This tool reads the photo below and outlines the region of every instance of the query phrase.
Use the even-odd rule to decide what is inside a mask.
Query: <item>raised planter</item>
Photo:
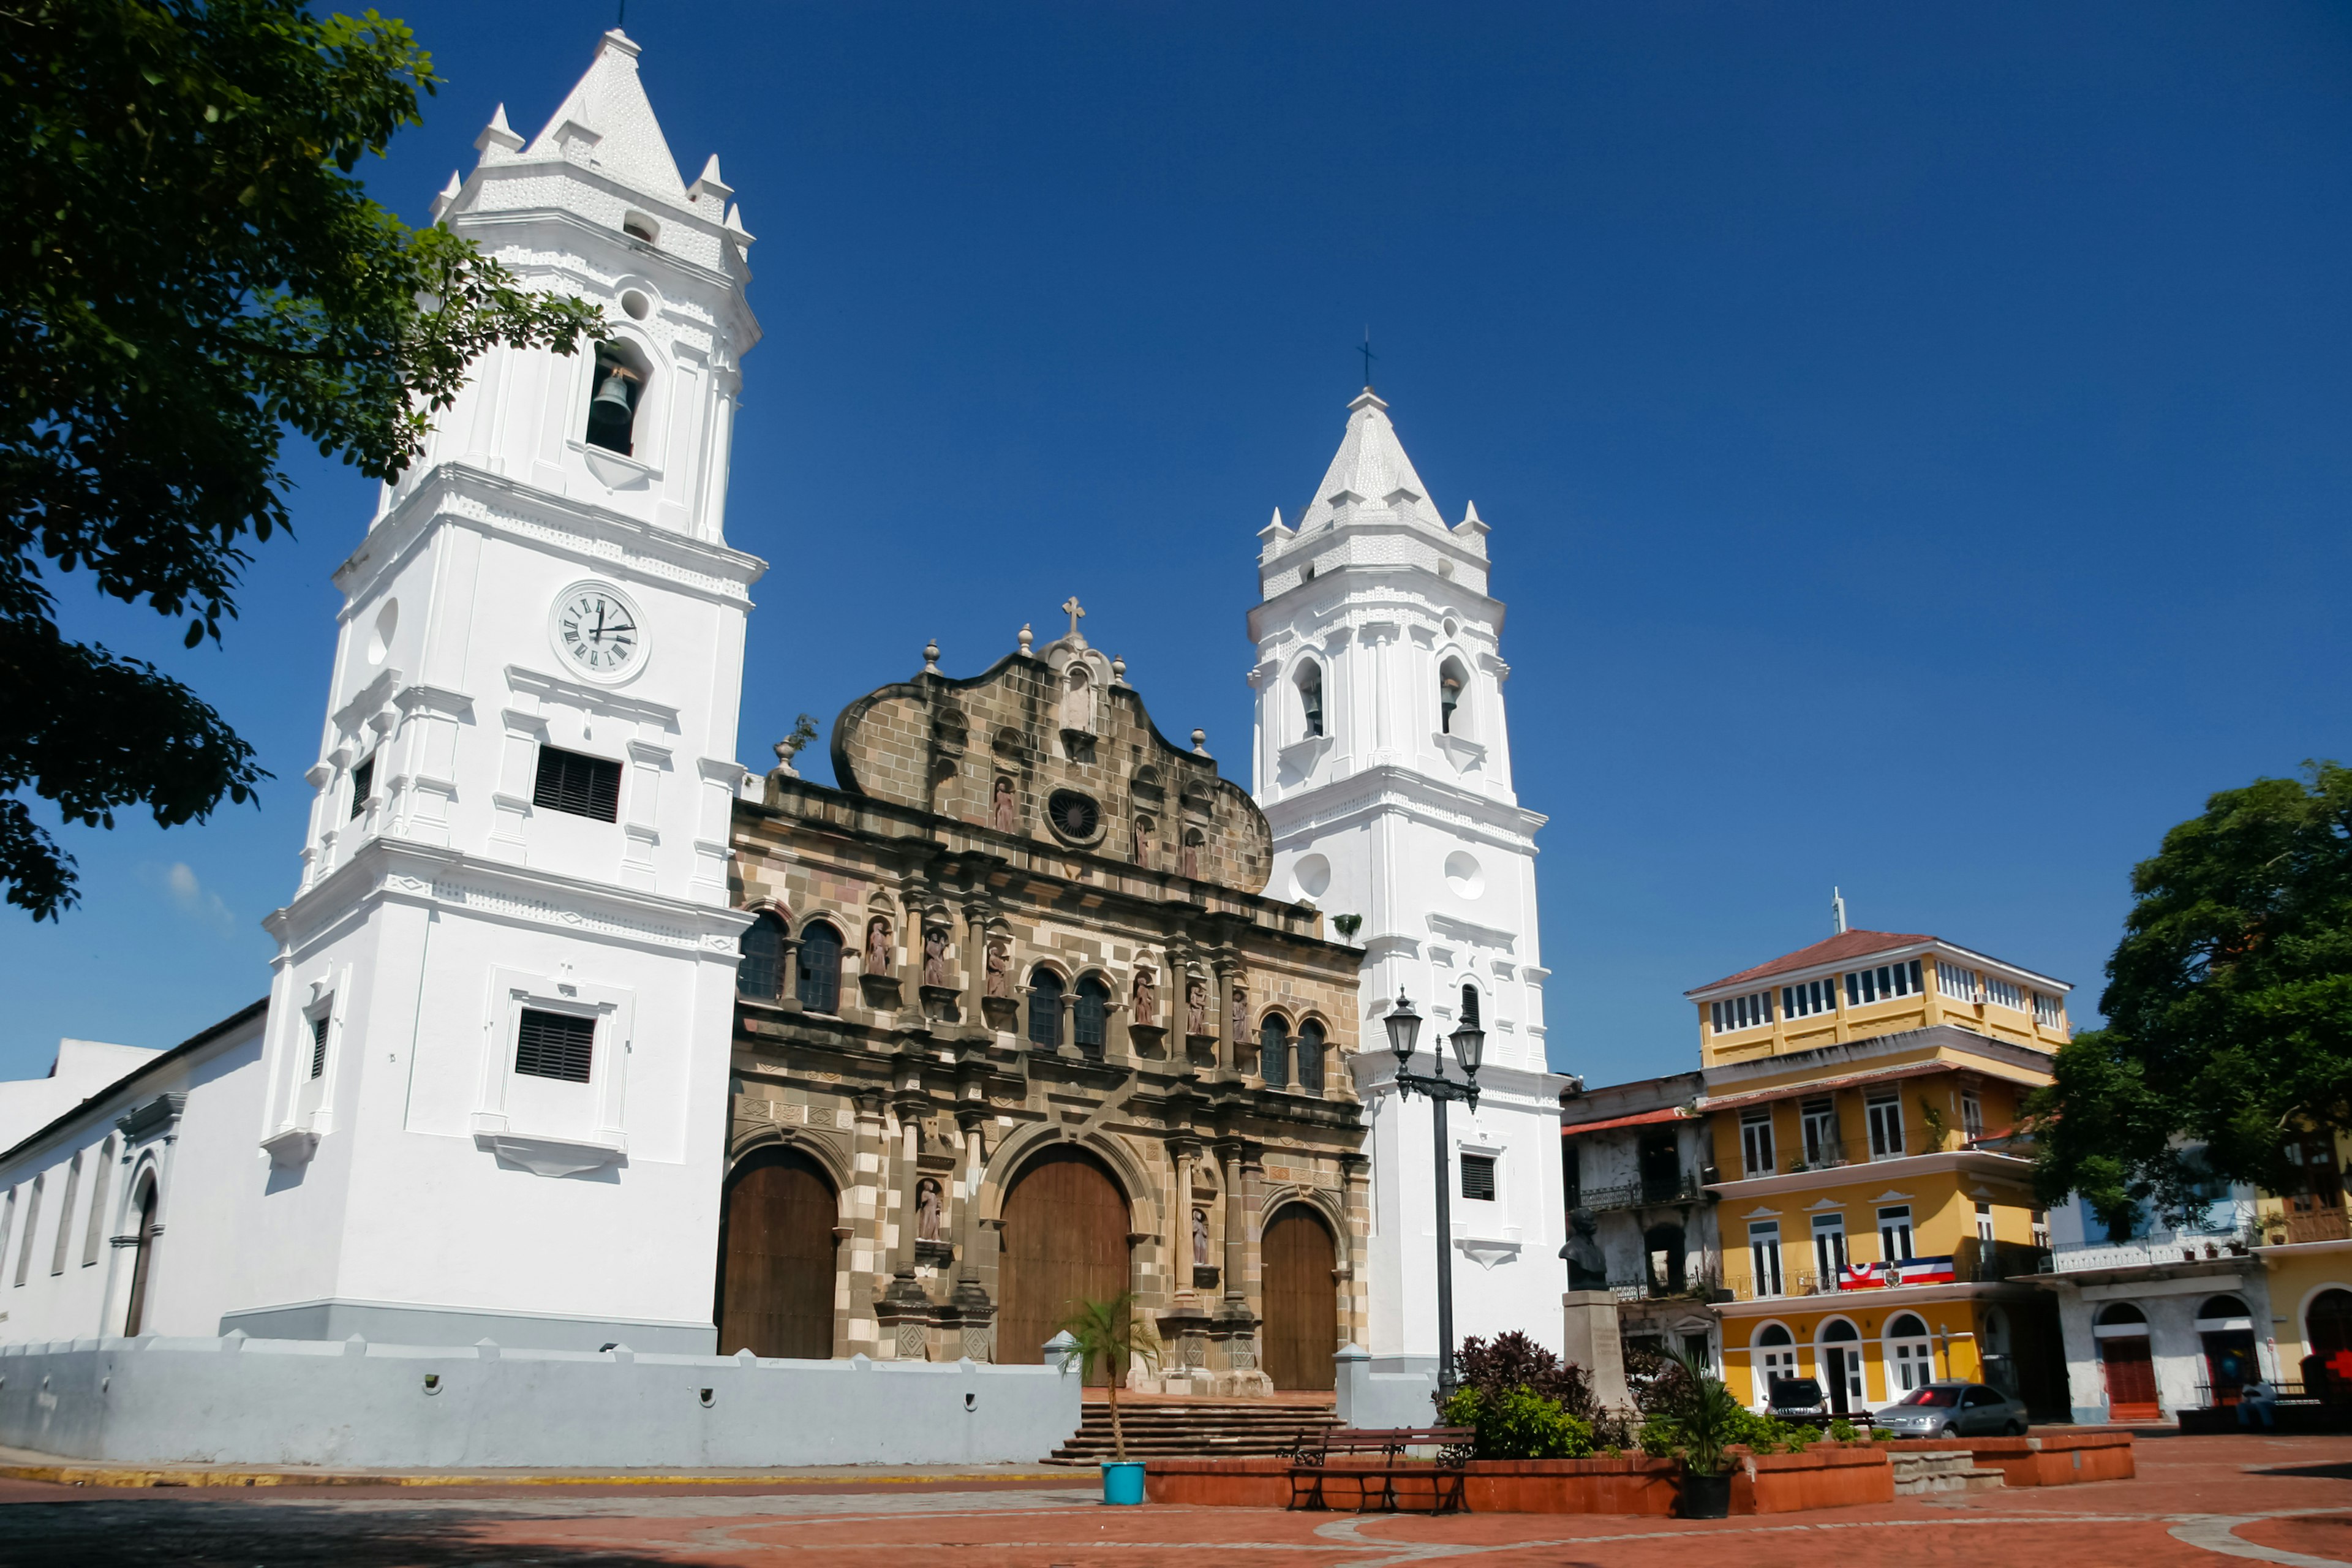
[[[1681,1461],[1631,1454],[1621,1458],[1471,1462],[1464,1471],[1464,1505],[1471,1511],[1673,1517],[1676,1512]],[[1736,1516],[1891,1501],[1894,1496],[1892,1466],[1885,1445],[1815,1446],[1803,1454],[1753,1457],[1734,1449],[1727,1510]],[[1292,1496],[1289,1461],[1278,1458],[1153,1459],[1145,1479],[1150,1502],[1275,1509],[1288,1508]],[[1324,1491],[1328,1506],[1344,1512],[1357,1500],[1346,1478],[1352,1466],[1336,1459],[1326,1469]],[[1406,1509],[1424,1507],[1425,1489],[1402,1483],[1400,1500]]]
[[[1883,1448],[1897,1451],[1969,1451],[1978,1466],[2001,1469],[2006,1488],[2044,1487],[2130,1479],[2137,1473],[2131,1433],[2116,1431],[2087,1431],[2021,1437],[1990,1437],[1902,1440],[1877,1445]]]

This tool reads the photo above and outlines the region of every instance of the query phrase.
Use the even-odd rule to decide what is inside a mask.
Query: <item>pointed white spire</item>
[[[497,107],[491,119],[476,139],[474,144],[485,162],[510,157],[524,146],[523,137],[512,131],[507,118],[506,106],[501,102]]]
[[[435,198],[430,208],[432,220],[437,223],[455,204],[462,191],[462,182],[459,173],[453,169],[446,186]]]
[[[1290,537],[1290,531],[1284,523],[1281,510],[1278,506],[1274,508],[1269,524],[1257,534],[1259,540],[1268,544]]]
[[[1446,527],[1399,440],[1387,414],[1388,405],[1368,387],[1349,405],[1349,419],[1339,447],[1313,498],[1297,522],[1298,532],[1306,533],[1364,507],[1384,508],[1397,515],[1442,530]]]
[[[685,187],[638,75],[639,47],[616,28],[603,35],[593,61],[523,155],[529,158],[561,157],[582,163],[646,193],[677,202],[685,198]]]
[[[714,153],[709,157],[701,174],[687,193],[688,201],[699,203],[708,199],[715,209],[723,211],[734,195],[733,188],[725,182],[721,174],[719,157]]]
[[[740,247],[747,251],[756,239],[744,227],[739,205],[729,206],[723,226],[729,237],[734,240]]]

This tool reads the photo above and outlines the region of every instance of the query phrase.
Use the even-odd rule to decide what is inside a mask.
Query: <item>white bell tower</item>
[[[1559,1351],[1565,1277],[1559,1094],[1567,1081],[1547,1070],[1533,837],[1545,818],[1520,807],[1513,788],[1499,639],[1505,606],[1489,595],[1488,531],[1472,505],[1449,527],[1399,442],[1385,403],[1368,387],[1352,403],[1339,451],[1295,528],[1276,515],[1259,536],[1262,599],[1247,623],[1257,651],[1255,791],[1276,835],[1270,895],[1311,900],[1327,914],[1327,934],[1362,947],[1362,1050],[1352,1059],[1371,1136],[1370,1351],[1381,1371],[1436,1357],[1435,1214],[1430,1106],[1397,1098],[1382,1019],[1402,989],[1423,1018],[1415,1069],[1430,1071],[1433,1051],[1474,1007],[1486,1036],[1478,1112],[1451,1118],[1452,1258],[1457,1332],[1488,1336],[1516,1329]],[[1361,921],[1352,937],[1338,929],[1350,916]]]
[[[739,363],[760,334],[744,298],[750,243],[714,156],[693,186],[683,184],[637,76],[637,45],[614,30],[543,131],[527,144],[499,111],[478,139],[479,164],[436,202],[435,217],[505,262],[527,286],[602,303],[612,339],[575,354],[493,349],[334,578],[345,599],[299,890],[268,923],[279,941],[263,1065],[268,1085],[232,1328],[262,1336],[597,1349],[709,1351],[738,932],[728,888],[730,815],[743,777],[734,750],[749,592],[764,563],[727,546],[722,527]]]

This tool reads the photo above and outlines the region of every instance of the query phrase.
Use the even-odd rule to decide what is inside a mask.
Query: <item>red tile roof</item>
[[[1931,935],[1852,930],[1688,992],[1686,995],[1739,983],[1760,980],[1785,973],[1847,961],[1938,940]]]
[[[1564,1136],[1575,1136],[1594,1131],[1664,1122],[1684,1119],[1685,1112],[1680,1107],[1668,1107],[1610,1119],[1581,1123],[1565,1122],[1562,1129]]]

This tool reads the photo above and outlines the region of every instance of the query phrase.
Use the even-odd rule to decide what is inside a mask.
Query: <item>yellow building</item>
[[[2025,1281],[2041,1268],[2050,1238],[2031,1191],[2031,1165],[2011,1139],[2024,1095],[2051,1080],[2051,1055],[2067,1039],[2066,984],[1927,935],[1851,931],[1685,994],[1697,1007],[1712,1167],[1705,1173],[1721,1244],[1726,1380],[1760,1407],[1772,1375],[1818,1376],[1834,1409],[1860,1412],[1885,1405],[1935,1377],[1984,1381],[2020,1394],[2039,1413],[2066,1408],[2057,1320],[2048,1297]]]
[[[2347,1141],[2338,1133],[2313,1131],[2290,1147],[2290,1160],[2304,1174],[2301,1192],[2286,1196],[2259,1194],[2253,1248],[2266,1270],[2274,1375],[2289,1383],[2306,1381],[2305,1358],[2317,1355],[2336,1376],[2352,1383],[2352,1226],[2348,1226],[2343,1171],[2347,1168]]]

